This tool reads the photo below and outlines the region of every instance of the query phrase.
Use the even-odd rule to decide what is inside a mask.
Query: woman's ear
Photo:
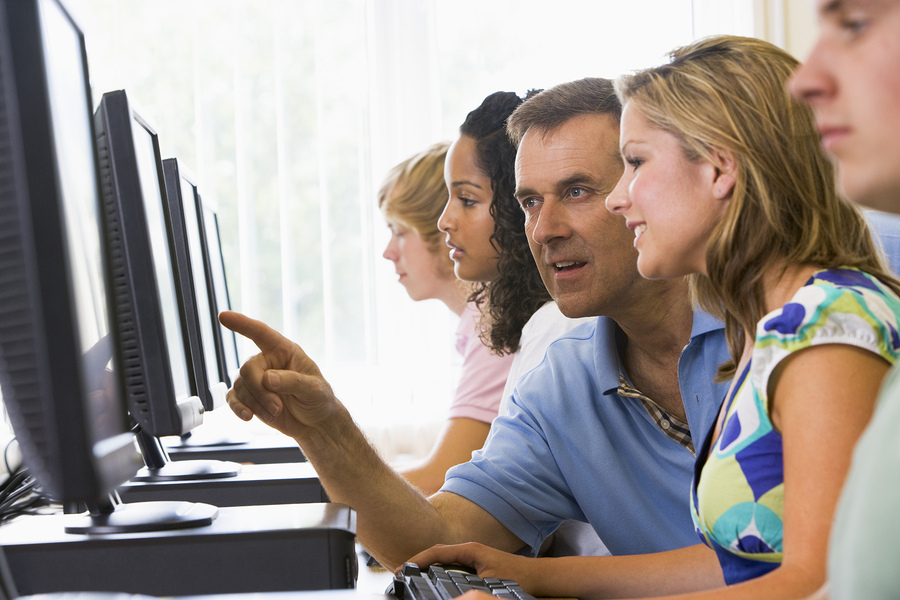
[[[715,197],[719,199],[725,199],[729,198],[733,190],[736,178],[737,164],[734,155],[731,151],[723,149],[716,149],[714,153],[718,163],[715,176],[713,183],[713,192]]]

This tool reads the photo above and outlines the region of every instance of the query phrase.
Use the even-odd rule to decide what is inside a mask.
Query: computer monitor
[[[202,352],[210,395],[216,407],[224,405],[226,393],[230,384],[225,371],[220,326],[217,320],[218,313],[215,296],[212,287],[209,260],[202,223],[201,202],[196,183],[196,179],[190,171],[175,158],[162,160],[170,218],[174,240],[174,248],[180,283],[183,289],[191,289],[196,300]]]
[[[203,220],[205,231],[214,294],[219,312],[232,309],[231,305],[221,244],[221,237],[217,214],[210,204],[203,202]],[[241,366],[237,347],[237,341],[236,334],[228,328],[220,325],[225,373],[229,387],[233,384]]]
[[[209,524],[216,514],[215,506],[190,503],[160,503],[116,504],[115,489],[141,468],[123,399],[125,383],[116,307],[112,301],[109,239],[105,236],[84,39],[83,34],[59,0],[1,0],[0,5],[0,183],[0,349],[0,386],[25,462],[48,496],[69,506],[86,504],[91,514],[86,519],[69,521],[66,531],[83,532],[126,529],[146,530]]]
[[[177,464],[170,462],[157,437],[183,434],[200,424],[204,412],[213,408],[202,351],[198,312],[192,287],[182,285],[178,278],[179,267],[176,262],[175,235],[167,198],[158,141],[154,128],[134,107],[124,90],[103,94],[94,118],[100,162],[101,181],[114,260],[115,299],[118,306],[128,361],[126,389],[133,416],[140,426],[137,437],[147,468],[138,474],[139,479],[160,480],[229,477],[239,473],[239,465],[222,461],[183,461]],[[189,273],[189,266],[185,261],[180,268]]]

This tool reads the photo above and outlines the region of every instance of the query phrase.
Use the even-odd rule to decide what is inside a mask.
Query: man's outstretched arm
[[[395,567],[414,554],[436,543],[458,543],[475,540],[508,551],[515,551],[524,544],[490,514],[472,502],[452,493],[439,493],[428,499],[381,459],[337,398],[316,365],[300,347],[263,323],[229,310],[218,317],[223,325],[252,340],[262,352],[245,362],[227,398],[231,411],[244,420],[249,420],[255,415],[273,428],[294,438],[315,468],[331,500],[349,505],[357,511],[357,535],[365,547],[386,567]]]

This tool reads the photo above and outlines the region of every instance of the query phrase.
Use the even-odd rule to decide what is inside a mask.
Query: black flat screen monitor
[[[158,154],[156,139],[138,114],[133,112],[124,91],[105,93],[95,116],[101,176],[112,245],[115,294],[125,338],[127,390],[133,417],[144,431],[154,436],[182,434],[202,423],[205,408],[197,392],[188,340],[188,323],[181,311],[168,231],[163,210],[163,185],[156,167]]]
[[[203,220],[207,247],[210,260],[210,269],[214,294],[217,306],[219,312],[232,309],[229,293],[222,249],[220,230],[216,211],[208,203],[203,203]],[[226,327],[219,325],[221,335],[224,367],[229,387],[231,386],[238,375],[240,364],[236,334]]]
[[[217,510],[207,505],[175,503],[116,504],[114,490],[141,468],[123,397],[124,381],[115,305],[111,300],[111,253],[102,212],[97,156],[92,125],[90,91],[83,34],[59,0],[0,0],[0,257],[0,354],[0,386],[25,462],[48,496],[67,505],[88,505],[90,517],[67,521],[67,530],[79,533],[124,528],[143,530],[200,525],[211,522]],[[152,516],[144,509],[152,504]]]
[[[209,393],[215,407],[224,406],[226,393],[230,384],[225,374],[220,327],[217,320],[218,313],[215,296],[212,289],[208,255],[202,223],[201,202],[196,183],[196,177],[174,157],[163,161],[163,169],[166,185],[166,193],[174,241],[174,248],[180,283],[183,289],[189,289],[196,300],[201,347]]]
[[[158,437],[183,434],[201,423],[203,412],[213,407],[203,359],[197,307],[191,286],[183,286],[178,277],[174,230],[168,204],[157,136],[152,126],[133,106],[124,90],[105,93],[94,116],[100,162],[100,169],[112,250],[116,300],[123,332],[123,345],[128,353],[126,388],[134,416],[140,427],[137,436],[147,468],[139,473],[138,479],[161,480],[230,477],[239,473],[240,465],[218,461],[182,461],[176,464],[169,461]]]

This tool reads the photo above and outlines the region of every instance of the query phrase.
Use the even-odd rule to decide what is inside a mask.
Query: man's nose
[[[821,41],[813,49],[806,61],[799,66],[788,81],[787,86],[789,92],[799,100],[814,105],[820,100],[832,95],[835,90],[835,82],[827,66],[829,61],[826,50]]]
[[[568,221],[568,213],[562,205],[553,199],[545,199],[541,206],[539,214],[536,217],[536,221],[532,231],[532,237],[536,243],[544,245],[555,239],[568,237],[570,229]]]

